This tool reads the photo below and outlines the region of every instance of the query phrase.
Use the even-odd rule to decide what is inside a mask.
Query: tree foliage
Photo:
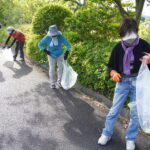
[[[134,3],[130,1],[116,0],[88,0],[94,2],[101,4],[105,2],[110,3],[112,3],[113,2],[117,7],[120,13],[123,18],[129,17],[133,17],[134,15],[134,17],[137,21],[139,24],[141,16],[145,1],[146,0],[134,0]],[[78,2],[81,0],[65,0],[67,1],[71,1],[77,4],[77,2],[79,6],[83,6]],[[84,4],[88,1],[86,0],[85,0]],[[135,9],[135,11],[132,10]]]
[[[21,8],[24,13],[22,14],[23,22],[26,23],[31,23],[32,21],[32,19],[34,15],[38,10],[46,5],[51,4],[56,4],[54,3],[60,4],[64,1],[62,0],[23,0],[23,2],[22,2],[19,0],[17,1],[21,2],[19,4]]]
[[[48,4],[56,3],[58,4],[62,4],[63,2],[63,0],[7,0],[7,3],[6,0],[0,0],[0,22],[2,22],[6,24],[21,24],[28,23],[28,24],[32,22],[32,19],[37,10]]]
[[[106,40],[102,42],[100,42],[95,44],[86,42],[79,42],[76,44],[72,46],[72,49],[70,53],[71,57],[69,57],[69,62],[78,73],[78,81],[84,86],[99,92],[112,99],[115,83],[111,80],[108,73],[107,64],[110,54],[110,52],[112,48],[115,44],[114,42],[110,42]]]
[[[0,22],[4,24],[7,22],[7,17],[11,11],[11,8],[14,6],[13,1],[14,0],[7,0],[7,4],[5,0],[0,0]]]
[[[39,10],[35,15],[34,19],[33,20],[33,32],[37,34],[45,34],[47,31],[49,26],[54,24],[57,25],[60,30],[63,30],[64,28],[64,24],[65,24],[64,20],[66,17],[70,17],[71,16],[71,12],[67,9],[63,7],[56,5],[48,5],[40,9]]]
[[[134,4],[135,2],[135,10],[134,17],[137,21],[139,24],[141,16],[145,1],[146,0],[135,0]],[[131,16],[130,15],[123,7],[121,0],[114,0],[114,1],[118,7],[119,10],[121,15],[122,15],[123,18],[127,17]]]
[[[117,38],[117,34],[116,33],[119,23],[119,15],[118,16],[115,14],[119,14],[115,8],[111,7],[107,5],[109,3],[106,3],[102,5],[96,5],[92,3],[87,3],[86,5],[81,8],[71,17],[66,19],[67,26],[71,29],[70,30],[77,32],[79,35],[80,39],[85,40],[89,40],[96,41],[106,39]]]
[[[84,6],[89,2],[91,2],[101,6],[107,3],[108,5],[108,6],[112,7],[117,8],[123,18],[125,17],[134,16],[139,23],[145,0],[135,0],[132,2],[133,1],[114,0],[84,0],[84,4],[83,2],[82,4],[80,0],[6,0],[0,0],[0,22],[1,22],[9,24],[26,23],[31,23],[32,19],[32,18],[37,10],[42,7],[48,4],[60,4],[68,6],[72,11],[76,11],[83,7]],[[134,10],[135,8],[135,12]]]

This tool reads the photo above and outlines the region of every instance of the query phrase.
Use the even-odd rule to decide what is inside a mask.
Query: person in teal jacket
[[[54,89],[55,87],[56,89],[56,72],[55,67],[56,69],[56,64],[57,62],[58,69],[58,73],[57,78],[58,76],[57,83],[58,87],[61,87],[61,80],[63,68],[63,60],[66,60],[68,56],[70,49],[70,44],[67,40],[58,29],[56,25],[53,25],[49,27],[49,30],[46,36],[39,42],[38,47],[48,55],[49,59],[49,64],[50,70],[49,68],[50,83],[50,87]],[[62,47],[63,43],[66,47],[66,51],[64,56],[64,51]]]

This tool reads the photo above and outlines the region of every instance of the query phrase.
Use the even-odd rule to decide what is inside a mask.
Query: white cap
[[[11,26],[10,25],[7,29],[7,31],[9,34],[12,33],[13,30],[15,30],[15,28]]]

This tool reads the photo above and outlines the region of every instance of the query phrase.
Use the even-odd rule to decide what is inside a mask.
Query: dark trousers
[[[16,58],[18,54],[19,49],[20,51],[20,58],[23,58],[24,60],[24,53],[23,49],[25,41],[20,41],[16,42],[16,45],[14,58]]]

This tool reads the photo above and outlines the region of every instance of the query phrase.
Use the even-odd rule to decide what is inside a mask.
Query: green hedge
[[[29,38],[27,42],[27,47],[26,52],[30,59],[32,59],[32,60],[40,63],[43,64],[47,63],[47,56],[44,52],[39,50],[38,45],[39,41],[44,37],[34,34],[30,36],[30,40]]]
[[[2,29],[0,31],[0,44],[3,45],[4,45],[5,42],[7,37],[8,37],[7,30],[7,28],[6,27],[2,27]]]
[[[139,27],[140,29],[139,33],[140,37],[144,39],[148,42],[150,43],[150,25],[149,27],[145,27],[144,24],[145,23],[141,23]],[[150,21],[149,22],[150,24]]]
[[[64,28],[65,23],[64,20],[66,17],[70,17],[72,12],[67,9],[61,6],[57,5],[48,5],[38,10],[34,17],[32,22],[33,28],[33,33],[38,34],[43,34],[47,33],[48,29],[49,26],[54,24],[58,26],[58,28],[62,31]]]
[[[65,20],[67,27],[72,31],[73,31],[77,32],[79,36],[81,41],[91,40],[98,41],[106,39],[109,40],[113,38],[113,39],[118,38],[118,34],[116,34],[119,25],[116,21],[115,15],[111,9],[107,10],[104,9],[107,9],[102,7],[102,8],[98,5],[92,4],[94,3],[89,3],[86,7],[86,5],[82,7],[75,13],[70,17],[67,17]]]
[[[79,74],[78,79],[79,82],[86,87],[87,87],[99,92],[112,99],[112,97],[114,90],[115,84],[110,78],[108,72],[107,65],[112,47],[116,44],[113,42],[103,41],[103,42],[95,44],[90,43],[86,42],[80,42],[72,46],[71,52],[69,57],[69,61],[72,66],[78,73]]]
[[[99,43],[85,42],[81,42],[71,43],[71,49],[68,60],[70,64],[77,72],[79,76],[78,77],[78,81],[84,86],[92,89],[99,92],[112,99],[115,83],[110,79],[107,68],[107,64],[112,48],[115,44],[115,42],[110,42],[105,40]],[[28,39],[27,44],[27,55],[33,60],[40,63],[47,63],[47,58],[46,54],[39,50],[38,45],[39,41],[44,37],[39,35],[33,34],[34,35],[30,35],[30,39]],[[76,33],[72,32],[65,32],[64,34],[70,41],[72,36],[78,37]]]

